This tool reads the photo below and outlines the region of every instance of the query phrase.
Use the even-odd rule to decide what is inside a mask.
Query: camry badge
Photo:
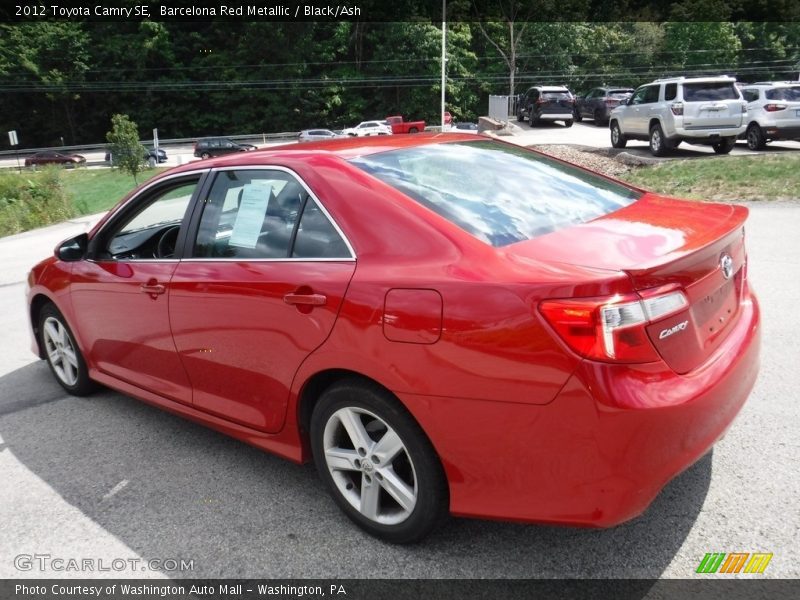
[[[729,280],[733,273],[733,260],[730,255],[724,254],[720,260],[720,265],[722,272],[724,278]]]
[[[688,319],[670,328],[662,330],[659,334],[659,339],[664,339],[678,332],[682,331],[686,329],[688,325]]]

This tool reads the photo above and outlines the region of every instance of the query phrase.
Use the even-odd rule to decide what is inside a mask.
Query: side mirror
[[[63,261],[78,261],[85,257],[88,244],[88,236],[85,232],[79,235],[64,241],[56,247],[55,256]]]

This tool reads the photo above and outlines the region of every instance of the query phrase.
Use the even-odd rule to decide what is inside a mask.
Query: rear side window
[[[665,101],[669,101],[675,99],[677,95],[677,83],[670,83],[665,85]]]
[[[770,100],[793,101],[800,101],[800,86],[795,86],[795,87],[771,89],[765,92],[766,98]]]
[[[203,210],[193,254],[196,258],[219,259],[223,258],[246,259],[279,259],[294,256],[304,258],[351,258],[349,249],[325,214],[295,177],[282,170],[224,170],[217,175]]]
[[[699,83],[683,83],[683,99],[688,102],[699,101],[735,100],[741,98],[736,88],[734,82],[701,82]]]
[[[600,217],[630,204],[640,197],[641,193],[601,177],[524,149],[491,141],[437,144],[391,151],[353,159],[351,163],[378,178],[485,243],[498,247],[526,240]]]

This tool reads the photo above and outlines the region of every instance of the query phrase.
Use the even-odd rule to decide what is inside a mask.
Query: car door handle
[[[283,298],[287,304],[294,305],[321,306],[325,304],[327,299],[325,295],[309,293],[307,294],[301,293],[288,293]]]
[[[152,295],[158,295],[162,294],[166,291],[166,287],[162,284],[155,283],[154,280],[150,282],[141,284],[140,289],[141,293],[146,293]]]

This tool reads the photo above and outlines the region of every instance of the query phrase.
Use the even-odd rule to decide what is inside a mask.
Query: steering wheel
[[[179,225],[175,225],[162,233],[158,241],[155,256],[155,258],[162,258],[166,259],[174,257],[175,247],[177,240],[180,227]]]

